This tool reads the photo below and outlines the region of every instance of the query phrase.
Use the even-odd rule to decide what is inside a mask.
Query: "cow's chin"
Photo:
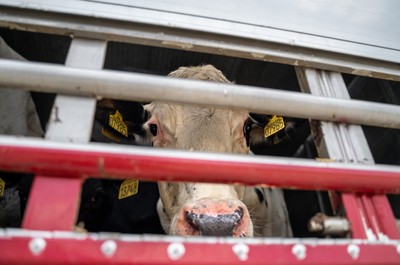
[[[193,204],[186,204],[180,210],[172,219],[169,229],[169,234],[173,235],[188,236],[205,236],[228,237],[253,237],[253,224],[251,220],[246,206],[240,202],[233,212],[230,208],[227,212],[224,202],[221,210],[221,203],[215,204],[208,204],[206,208],[200,203],[193,207]],[[231,204],[233,200],[228,200],[227,204]]]

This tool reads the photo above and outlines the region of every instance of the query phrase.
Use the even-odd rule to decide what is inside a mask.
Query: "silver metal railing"
[[[291,117],[306,118],[328,121],[368,125],[391,128],[400,128],[400,106],[356,100],[330,98],[286,91],[280,91],[272,89],[238,85],[177,79],[136,73],[126,73],[108,70],[100,70],[77,69],[61,66],[48,64],[27,62],[20,62],[8,60],[0,60],[0,86],[5,87],[21,88],[34,91],[49,92],[64,94],[131,100],[146,101],[160,100],[184,103],[246,109],[252,112],[259,113],[277,114]]]

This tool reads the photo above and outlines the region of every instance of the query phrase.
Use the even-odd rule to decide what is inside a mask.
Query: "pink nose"
[[[245,205],[241,201],[230,199],[225,200],[215,199],[203,199],[185,204],[180,211],[176,228],[178,235],[190,235],[213,236],[233,236],[237,237],[252,236],[252,227],[248,211]]]

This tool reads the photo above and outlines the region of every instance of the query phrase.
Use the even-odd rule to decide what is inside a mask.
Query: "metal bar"
[[[41,175],[36,175],[34,180],[23,221],[23,227],[32,229],[65,230],[72,230],[76,222],[76,215],[78,211],[81,186],[81,181],[78,179],[71,179],[67,177],[55,178],[48,177]],[[92,97],[79,97],[73,96],[57,95],[52,111],[45,135],[45,139],[54,141],[88,143],[90,139],[95,112],[96,99]],[[73,39],[67,56],[66,65],[72,67],[83,69],[102,69],[106,51],[106,41],[82,39]]]
[[[379,238],[379,236],[386,237],[383,233],[377,219],[377,215],[374,208],[373,203],[371,199],[371,196],[364,194],[357,196],[358,200],[360,200],[363,205],[364,211],[365,216],[366,214],[366,219],[370,228],[376,237]]]
[[[317,139],[316,144],[318,152],[321,156],[348,163],[374,164],[374,160],[361,126],[357,125],[334,124],[330,122],[321,122],[321,126],[313,129],[314,139]],[[345,209],[353,231],[353,237],[362,238],[366,237],[370,239],[383,238],[387,236],[383,233],[384,229],[377,220],[376,207],[373,200],[364,194],[342,194],[342,198]],[[298,76],[302,90],[315,95],[346,99],[350,99],[348,92],[342,77],[339,73],[332,73],[313,69],[301,68],[296,68],[296,72]],[[385,230],[389,231],[394,238],[398,238],[398,233],[393,232],[397,227],[392,213],[385,218],[388,221],[384,224],[391,226]],[[390,206],[387,201],[382,201],[380,206],[387,210]],[[389,211],[380,212],[381,216]],[[388,218],[393,218],[393,220],[388,220]]]
[[[65,95],[57,95],[53,106],[46,131],[45,138],[50,140],[68,142],[77,142],[84,143],[89,141],[91,136],[92,128],[96,106],[96,99],[92,97],[84,97]]]
[[[313,126],[314,139],[318,139],[315,143],[320,157],[323,157],[346,163],[353,162],[365,164],[374,162],[371,152],[361,126],[352,124],[337,124],[329,122],[321,122],[319,126]],[[342,77],[339,73],[335,73],[306,68],[296,68],[296,72],[299,79],[301,88],[303,92],[310,93],[317,96],[351,100]]]
[[[38,175],[36,176],[32,186],[26,210],[24,216],[22,227],[28,229],[45,230],[64,230],[71,231],[74,227],[76,220],[76,214],[79,207],[79,202],[81,182],[81,179],[61,178],[56,178]]]
[[[182,28],[176,27],[177,15],[172,22],[165,21],[164,25],[160,24],[160,15],[156,12],[143,21],[134,21],[143,19],[143,13],[150,10],[136,9],[130,9],[125,6],[120,6],[120,11],[124,13],[123,18],[115,17],[115,13],[110,12],[110,7],[114,12],[118,6],[107,6],[98,15],[93,9],[94,2],[84,4],[91,5],[85,10],[76,10],[75,5],[65,10],[51,10],[51,6],[57,5],[54,1],[45,7],[42,3],[23,6],[10,1],[1,7],[0,26],[15,29],[46,33],[78,36],[147,45],[224,55],[264,61],[268,61],[322,69],[398,81],[400,80],[400,68],[395,59],[397,51],[388,49],[380,49],[375,53],[375,57],[381,57],[383,52],[387,52],[385,61],[365,58],[325,51],[327,44],[327,40],[322,40],[324,44],[317,49],[301,48],[298,44],[304,41],[304,34],[298,33],[291,37],[287,36],[294,33],[289,31],[282,32],[281,39],[286,40],[286,44],[278,43],[274,36],[276,32],[268,26],[264,27],[251,26],[247,25],[245,29],[239,29],[243,24],[220,20],[203,21],[208,25],[212,25],[211,32],[206,32],[202,26],[190,29],[187,16],[180,17]],[[228,29],[228,32],[215,32],[216,24]],[[197,23],[205,18],[193,17]],[[356,48],[352,47],[352,52],[358,52],[360,47]],[[355,43],[347,42],[345,47],[349,47]],[[132,12],[136,12],[140,15],[134,16]],[[335,42],[331,38],[328,43]],[[368,55],[372,57],[370,49]],[[388,62],[393,59],[394,63]]]
[[[263,184],[271,186],[303,189],[355,191],[400,193],[400,167],[388,166],[372,166],[317,162],[304,159],[295,159],[207,153],[198,153],[186,151],[168,150],[159,150],[145,147],[113,146],[105,144],[77,144],[57,143],[36,139],[28,139],[2,136],[0,140],[0,170],[19,172],[29,172],[58,177],[83,178],[91,176],[122,178],[136,177],[143,180],[164,181],[191,181],[233,183],[241,183],[249,185],[258,185]]]
[[[61,95],[57,95],[55,101],[47,128],[45,138],[52,140],[70,142],[88,142],[90,139],[94,117],[96,104],[96,99],[92,97],[81,97]],[[103,67],[106,51],[106,41],[83,39],[72,39],[66,61],[66,66],[82,69],[102,69]]]
[[[400,264],[399,245],[400,241],[370,242],[363,240],[295,240],[252,239],[206,238],[187,238],[144,236],[128,236],[80,234],[65,232],[39,232],[23,230],[0,231],[0,247],[3,253],[0,257],[0,264],[74,264],[78,261],[84,264],[205,264],[266,264],[325,264]]]
[[[377,215],[377,218],[384,235],[387,235],[389,238],[396,239],[400,239],[400,232],[397,226],[395,217],[392,210],[387,198],[386,195],[382,194],[376,194],[372,195],[372,201],[375,211]],[[379,235],[379,237],[382,237],[383,235]]]
[[[355,100],[334,99],[309,95],[293,92],[270,89],[263,89],[246,86],[170,78],[133,73],[124,73],[113,71],[98,71],[83,69],[75,69],[61,66],[38,63],[25,63],[6,60],[0,60],[0,85],[4,86],[44,92],[53,92],[86,96],[94,96],[126,100],[134,100],[147,101],[160,100],[184,103],[234,108],[243,108],[256,113],[272,113],[291,117],[308,118],[338,122],[342,122],[394,128],[400,128],[400,106]]]
[[[350,220],[351,224],[351,237],[359,239],[368,239],[372,240],[376,239],[372,233],[369,230],[365,213],[363,206],[360,202],[359,198],[353,194],[345,193],[341,195],[343,205],[346,210],[346,217]]]

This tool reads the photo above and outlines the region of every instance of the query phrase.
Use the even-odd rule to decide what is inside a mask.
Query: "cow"
[[[247,187],[238,185],[184,182],[158,182],[160,199],[157,205],[157,209],[163,228],[167,234],[187,236],[226,236],[241,237],[264,236],[281,236],[290,237],[292,233],[289,223],[288,215],[282,191],[277,189]],[[248,111],[222,108],[206,107],[159,101],[155,101],[143,107],[149,119],[143,125],[148,139],[154,147],[177,149],[206,152],[244,154],[250,154],[250,143],[254,144],[253,139],[263,139],[256,134],[260,131],[258,123],[250,117]],[[192,67],[182,67],[170,73],[169,77],[192,79],[225,83],[231,83],[220,70],[211,65],[203,65]]]

